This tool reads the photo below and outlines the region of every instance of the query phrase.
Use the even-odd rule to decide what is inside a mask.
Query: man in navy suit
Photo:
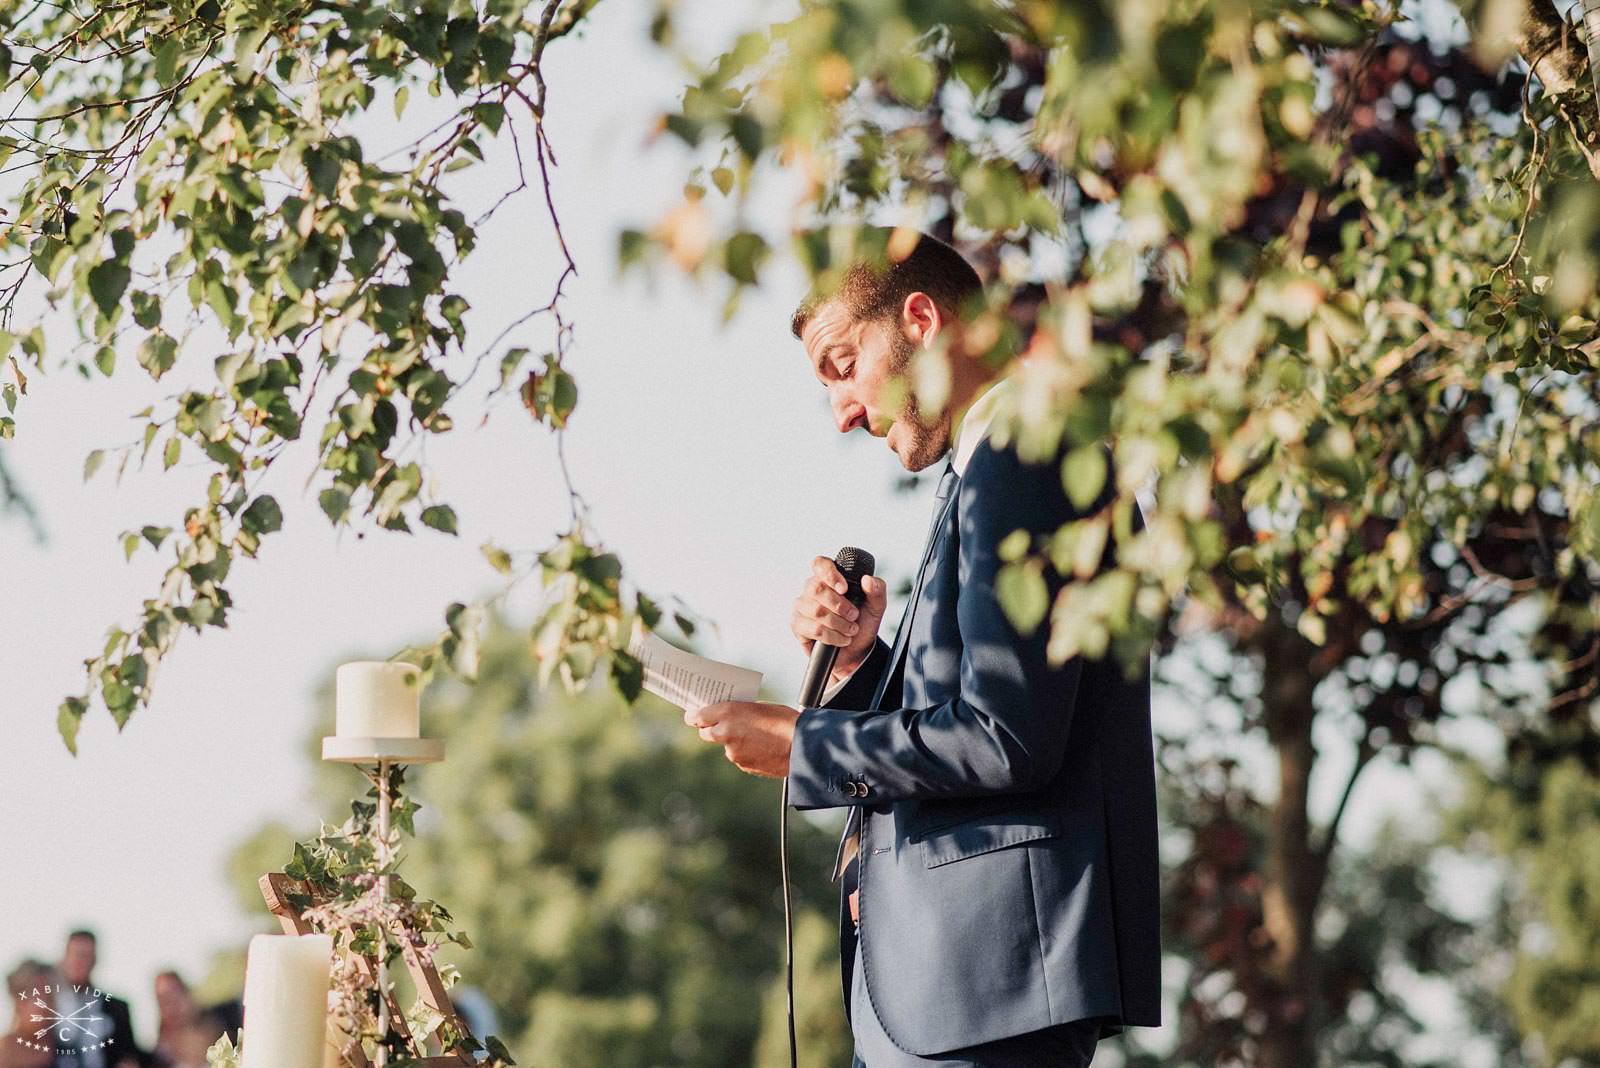
[[[1049,663],[1047,624],[1021,635],[1003,611],[995,589],[1004,539],[1024,529],[1036,548],[1064,523],[1108,508],[1116,490],[1107,448],[1105,489],[1087,509],[1074,508],[1062,484],[1060,458],[1034,463],[989,436],[997,415],[1016,403],[1016,383],[963,352],[962,315],[982,289],[977,274],[951,246],[923,234],[885,269],[855,264],[837,290],[802,303],[791,324],[827,393],[840,432],[863,427],[886,442],[906,469],[919,472],[944,458],[932,525],[893,648],[877,636],[887,601],[883,579],[868,579],[859,610],[843,598],[844,583],[829,559],[817,557],[794,607],[791,627],[808,653],[816,640],[840,647],[822,707],[799,709],[763,702],[726,702],[684,714],[686,721],[748,773],[788,777],[792,807],[849,809],[833,876],[841,881],[841,980],[856,1047],[855,1068],[1072,1068],[1090,1063],[1098,1038],[1160,1023],[1159,872],[1148,671],[1129,680],[1114,657]],[[938,343],[949,353],[949,400],[938,417],[924,416],[914,391],[885,392],[890,380],[906,381],[913,356]],[[1051,574],[1046,586],[1052,601],[1063,580]]]

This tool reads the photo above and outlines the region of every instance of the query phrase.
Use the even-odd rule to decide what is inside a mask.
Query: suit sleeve
[[[143,1068],[153,1063],[152,1056],[137,1045],[131,1022],[131,1011],[126,1001],[116,998],[107,998],[108,1013],[112,1018],[114,1030],[108,1063],[116,1064],[125,1059],[131,1060]]]
[[[805,708],[796,723],[789,768],[790,805],[799,809],[1025,791],[1051,779],[1061,764],[1083,664],[1080,656],[1054,667],[1047,661],[1048,619],[1026,636],[1020,635],[1002,610],[995,589],[1001,565],[998,544],[1015,530],[1026,529],[1036,538],[1051,535],[1064,523],[1081,516],[1066,497],[1056,462],[1024,464],[1013,448],[999,449],[986,440],[974,453],[957,488],[958,581],[957,622],[961,643],[958,696],[931,707],[852,712],[839,707]],[[1049,604],[1063,582],[1046,568]],[[859,798],[844,790],[848,781],[866,782],[869,790]]]

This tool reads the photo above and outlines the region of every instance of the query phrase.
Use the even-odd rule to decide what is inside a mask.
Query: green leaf
[[[280,507],[271,495],[261,495],[251,502],[241,516],[241,526],[248,532],[259,535],[278,531],[282,525],[282,515]]]
[[[148,329],[153,329],[159,326],[161,318],[161,304],[158,298],[152,294],[136,290],[130,295],[130,302],[134,310],[134,319],[137,324]]]
[[[511,574],[513,565],[510,555],[504,550],[490,543],[486,543],[479,548],[481,553],[492,567],[503,574]]]
[[[447,505],[434,505],[423,509],[420,518],[424,525],[453,535],[457,533],[456,516],[451,507]]]
[[[1080,511],[1086,510],[1100,495],[1105,486],[1106,470],[1104,451],[1099,444],[1090,444],[1073,449],[1064,460],[1062,471],[1063,482],[1073,506]]]
[[[165,86],[172,84],[176,76],[178,61],[181,54],[181,38],[175,34],[163,41],[155,50],[155,76],[160,85]]]
[[[109,317],[112,311],[119,305],[121,298],[131,279],[131,270],[125,262],[110,260],[101,263],[90,270],[87,277],[87,284],[93,299],[102,314]]]
[[[337,525],[343,521],[349,510],[350,497],[348,492],[340,488],[335,487],[323,490],[319,495],[318,500],[320,506],[330,521]]]
[[[104,451],[96,449],[90,452],[86,457],[83,469],[83,481],[88,481],[99,468],[104,458]]]
[[[454,669],[467,678],[476,678],[479,669],[481,634],[484,617],[483,608],[476,606],[470,606],[457,602],[450,605],[446,611],[446,620],[449,633],[442,643],[442,650]]]
[[[159,380],[165,372],[171,369],[175,362],[178,348],[176,339],[164,333],[157,333],[148,336],[138,350],[137,359],[140,365],[146,369],[153,379]]]
[[[58,731],[68,749],[73,755],[77,755],[76,740],[81,722],[87,708],[86,703],[80,698],[68,698],[59,706],[57,723]]]
[[[1020,560],[1025,556],[1031,544],[1031,535],[1027,529],[1017,529],[1002,539],[997,548],[997,553],[1000,559],[1007,562],[1012,562]]]
[[[649,236],[642,231],[625,228],[619,233],[617,255],[619,269],[623,269],[642,261],[651,244]]]
[[[70,252],[70,247],[64,242],[51,237],[44,237],[34,243],[30,250],[30,258],[46,279],[54,283]]]
[[[546,372],[532,374],[524,385],[523,400],[530,412],[556,429],[564,428],[577,402],[577,385],[572,376],[563,369],[554,354],[545,354]]]
[[[483,1041],[491,1058],[500,1060],[509,1066],[515,1066],[516,1062],[512,1058],[509,1052],[501,1041],[497,1037],[490,1035]]]
[[[175,435],[168,440],[163,453],[163,462],[164,470],[169,469],[177,463],[181,452],[181,439]]]
[[[325,197],[333,197],[341,170],[341,160],[332,152],[322,148],[312,148],[304,153],[302,159],[307,171],[313,190]]]
[[[1007,564],[998,573],[995,584],[996,595],[1002,608],[1020,634],[1029,635],[1038,627],[1048,609],[1048,591],[1040,567],[1036,561]]]
[[[749,285],[757,284],[757,272],[769,253],[768,244],[759,235],[749,232],[742,232],[734,235],[727,241],[724,252],[725,269],[736,281]]]
[[[631,704],[638,698],[643,688],[643,671],[642,662],[632,655],[622,650],[613,650],[610,662],[610,671],[611,677],[625,701]]]

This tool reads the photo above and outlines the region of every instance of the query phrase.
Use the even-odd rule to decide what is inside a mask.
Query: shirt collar
[[[1002,375],[982,390],[963,414],[957,418],[952,428],[953,440],[950,462],[957,476],[961,476],[971,457],[990,429],[1002,406],[1002,401],[1016,387],[1009,375]]]

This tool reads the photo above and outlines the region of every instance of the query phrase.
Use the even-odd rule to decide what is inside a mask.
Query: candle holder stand
[[[396,766],[442,762],[445,755],[442,739],[324,737],[323,760],[357,765],[378,788],[377,823],[380,856],[387,868],[391,799],[389,787],[390,770]],[[428,1056],[425,1047],[433,1032],[420,1036],[412,1034],[404,1013],[389,988],[385,953],[380,952],[375,960],[363,955],[356,960],[362,976],[379,991],[378,1031],[382,1037],[373,1062],[358,1045],[341,1059],[351,1068],[386,1068],[388,1039],[394,1035],[428,1068],[459,1068],[477,1063],[465,1050]],[[408,931],[389,931],[400,946],[405,965],[424,1004],[464,1036],[472,1035],[464,1019],[455,1011],[435,965],[417,954]],[[267,906],[287,934],[315,933],[302,916],[304,908],[322,904],[306,884],[279,872],[266,874],[258,882]],[[380,877],[380,900],[388,900],[388,875]]]

